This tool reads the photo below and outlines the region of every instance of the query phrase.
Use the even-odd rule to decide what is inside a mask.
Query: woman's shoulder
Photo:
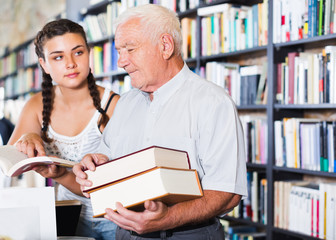
[[[26,106],[33,109],[38,109],[42,108],[43,104],[43,101],[42,94],[43,93],[39,92],[31,96],[29,100],[27,101]]]
[[[40,116],[42,112],[43,108],[42,98],[42,94],[41,93],[37,93],[30,97],[30,98],[25,104],[21,112],[21,115],[26,116],[31,116],[29,117],[36,116]]]
[[[107,101],[104,104],[103,109],[105,109],[108,116],[111,117],[113,113],[115,107],[120,97],[119,94],[116,93],[109,89],[103,88],[105,87],[98,86],[98,91],[99,89],[101,99],[102,99],[106,91],[108,95]]]

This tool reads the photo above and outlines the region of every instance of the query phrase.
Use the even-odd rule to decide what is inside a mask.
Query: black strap
[[[115,93],[113,93],[110,97],[108,101],[104,110],[102,110],[106,113],[107,110],[114,96],[119,95]],[[101,124],[98,124],[98,129],[100,129]],[[101,113],[102,115],[102,112]]]
[[[113,93],[110,97],[104,110],[104,112],[106,112],[114,96],[119,95],[117,93]]]

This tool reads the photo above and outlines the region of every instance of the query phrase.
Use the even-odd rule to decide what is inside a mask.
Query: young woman
[[[83,28],[76,23],[66,19],[60,19],[46,24],[36,37],[34,43],[37,56],[43,73],[42,92],[35,94],[27,103],[23,109],[18,122],[8,144],[16,144],[17,148],[30,156],[39,155],[52,155],[78,162],[82,159],[84,155],[95,151],[99,144],[102,132],[113,112],[119,96],[112,92],[97,85],[89,67],[89,49]],[[79,185],[75,182],[75,176],[70,169],[51,165],[46,167],[39,166],[33,169],[44,177],[51,178],[59,184],[57,195],[57,200],[76,199],[82,201],[82,211],[76,234],[80,236],[92,237],[96,239],[114,239],[116,225],[112,222],[105,219],[93,219],[92,210],[90,200],[82,196]]]

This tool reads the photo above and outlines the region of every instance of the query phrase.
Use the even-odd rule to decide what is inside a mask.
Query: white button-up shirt
[[[154,145],[187,151],[190,159],[191,168],[197,170],[204,190],[215,190],[235,193],[243,196],[247,196],[247,189],[246,168],[243,132],[236,108],[232,100],[222,88],[201,78],[190,70],[185,63],[182,70],[173,78],[153,93],[153,100],[151,101],[148,94],[137,89],[133,89],[121,96],[114,111],[113,115],[104,131],[102,141],[98,152],[106,154],[111,160]]]

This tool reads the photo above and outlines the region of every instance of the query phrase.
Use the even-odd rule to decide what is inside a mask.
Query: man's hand
[[[93,184],[92,183],[91,181],[87,180],[87,175],[84,171],[86,170],[95,171],[96,167],[96,165],[101,164],[108,161],[109,160],[107,156],[102,154],[88,154],[83,157],[83,158],[80,163],[76,164],[72,169],[76,177],[76,182],[81,185],[81,190],[84,196],[89,197],[89,194],[84,192],[83,191],[85,187],[89,187]]]
[[[43,142],[42,138],[38,134],[34,133],[29,133],[22,135],[20,139],[15,143],[16,148],[20,151],[28,155],[28,157],[43,156],[47,155],[46,154],[44,149]]]
[[[163,224],[162,221],[168,213],[168,207],[163,203],[159,201],[147,201],[144,203],[145,209],[143,212],[137,212],[129,210],[123,207],[121,203],[116,203],[116,207],[117,211],[116,212],[111,209],[110,208],[106,209],[106,214],[104,217],[115,223],[122,228],[128,230],[134,231],[140,234],[161,230],[166,230],[168,226]]]

